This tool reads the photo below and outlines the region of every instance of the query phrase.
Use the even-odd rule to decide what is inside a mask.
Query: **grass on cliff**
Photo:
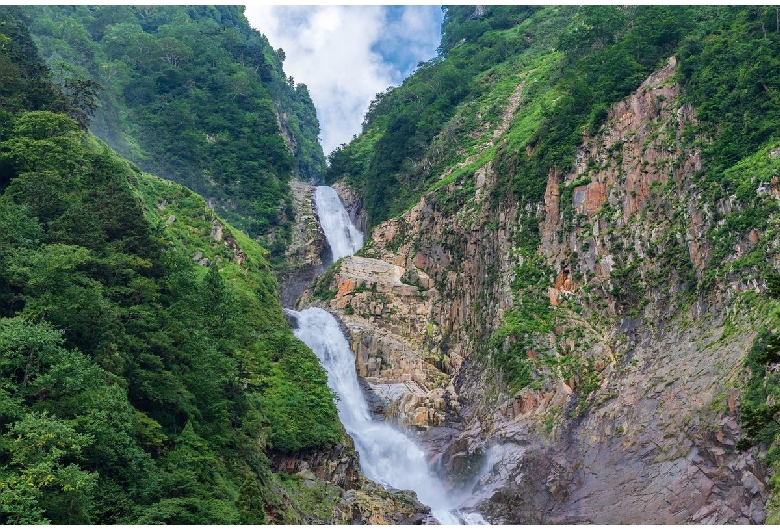
[[[342,490],[332,485],[320,481],[310,480],[298,475],[292,475],[282,473],[278,474],[280,481],[287,493],[290,503],[287,511],[296,514],[290,519],[297,519],[298,524],[338,524],[339,521],[335,520],[336,511],[341,498]]]

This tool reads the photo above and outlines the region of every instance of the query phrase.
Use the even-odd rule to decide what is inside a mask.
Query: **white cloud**
[[[375,95],[393,85],[398,85],[409,72],[409,65],[432,58],[439,43],[440,9],[432,6],[390,7],[380,6],[276,6],[252,5],[246,7],[245,15],[254,28],[265,34],[274,48],[284,48],[286,57],[284,72],[298,83],[306,84],[316,106],[321,127],[322,146],[326,154],[342,143],[346,143],[359,131],[365,111]]]

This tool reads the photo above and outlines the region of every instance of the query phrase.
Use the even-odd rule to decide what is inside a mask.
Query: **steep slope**
[[[777,304],[766,296],[766,279],[777,272],[778,160],[776,70],[757,72],[752,65],[775,61],[779,44],[773,10],[758,8],[543,8],[467,8],[449,8],[443,31],[444,56],[377,101],[367,117],[363,136],[334,154],[329,178],[343,178],[364,196],[373,238],[359,256],[341,261],[307,296],[337,312],[350,330],[358,365],[376,399],[376,410],[418,430],[451,481],[472,490],[481,512],[494,522],[686,523],[764,522],[772,466],[776,463],[776,384],[773,376]],[[457,98],[455,105],[428,136],[409,134],[424,125],[402,109],[410,128],[396,137],[399,106],[422,96],[426,83],[439,87],[436,98]],[[467,95],[430,81],[451,67],[474,74]],[[392,138],[416,138],[417,146],[403,145],[398,164],[381,175],[373,169],[385,151],[399,146]],[[501,43],[512,51],[467,62]],[[734,89],[752,94],[745,101],[733,98]],[[383,194],[388,182],[395,182],[395,194]]]
[[[353,445],[338,421],[334,399],[315,355],[291,334],[278,300],[266,250],[218,217],[202,197],[180,185],[142,172],[57,109],[80,115],[53,83],[34,46],[18,7],[1,7],[0,12],[0,63],[4,82],[0,99],[0,464],[0,522],[11,524],[220,524],[378,522],[423,517],[427,509],[405,492],[388,492],[360,476]]]
[[[97,91],[97,109],[90,130],[142,169],[185,185],[202,195],[219,214],[255,239],[259,238],[277,259],[289,242],[291,209],[288,179],[292,173],[305,180],[315,180],[324,171],[325,159],[318,143],[319,125],[306,86],[287,79],[282,68],[285,52],[273,49],[263,35],[250,28],[239,6],[26,6],[24,10],[42,54],[66,92]],[[85,84],[85,80],[95,80],[101,87]]]

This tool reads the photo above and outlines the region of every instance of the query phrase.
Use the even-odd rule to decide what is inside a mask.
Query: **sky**
[[[364,115],[373,97],[391,86],[397,86],[413,72],[419,62],[433,58],[440,43],[440,29],[443,16],[440,6],[423,5],[409,6],[281,6],[247,5],[245,14],[251,26],[264,34],[275,49],[282,48],[285,52],[284,70],[287,76],[292,76],[296,83],[305,83],[316,107],[321,129],[320,137],[326,155],[343,143],[348,143],[360,130]]]

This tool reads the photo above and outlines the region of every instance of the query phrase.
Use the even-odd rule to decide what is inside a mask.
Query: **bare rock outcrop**
[[[361,488],[347,491],[342,497],[333,521],[334,524],[408,525],[439,524],[430,512],[430,508],[420,503],[413,491],[399,490],[388,490],[374,483],[367,482]]]
[[[323,482],[336,500],[330,513],[316,515],[311,513],[299,514],[310,524],[438,524],[431,514],[430,508],[420,503],[414,491],[400,490],[389,490],[365,478],[360,471],[357,454],[351,441],[346,444],[337,444],[325,449],[304,450],[294,453],[272,453],[271,457],[274,470],[298,476],[302,479],[301,489],[309,487],[321,490]]]
[[[700,152],[684,135],[696,121],[694,109],[680,103],[674,57],[627,98],[610,109],[606,122],[593,136],[585,136],[571,171],[549,171],[543,203],[526,205],[513,198],[493,200],[490,192],[501,179],[490,163],[427,194],[407,212],[376,227],[360,257],[345,258],[318,292],[332,293],[318,303],[338,314],[349,331],[358,369],[372,396],[375,411],[416,432],[451,483],[474,493],[471,503],[493,523],[763,523],[767,479],[756,452],[737,451],[740,367],[763,316],[754,309],[734,303],[739,292],[760,289],[756,282],[734,275],[712,279],[708,289],[691,297],[692,288],[708,274],[713,246],[706,236],[716,217],[740,206],[729,196],[710,206],[697,197],[692,177],[701,167]],[[491,361],[492,349],[508,346],[491,342],[525,293],[513,287],[527,257],[517,250],[528,231],[541,235],[537,255],[552,271],[540,287],[554,312],[553,324],[517,354],[535,368],[533,383],[512,391]],[[736,260],[763,242],[760,230],[746,230],[726,260]],[[772,182],[756,192],[772,196]],[[521,99],[517,90],[509,107],[516,108]],[[313,289],[302,297],[312,301]]]
[[[296,180],[292,180],[290,184],[295,215],[291,241],[285,252],[286,269],[277,273],[280,277],[279,285],[280,299],[283,307],[293,307],[299,296],[317,275],[321,274],[325,268],[322,259],[326,249],[327,243],[323,232],[319,225],[314,204],[314,185]]]
[[[354,449],[354,444],[348,445],[336,444],[325,450],[321,449],[300,451],[295,453],[272,453],[271,458],[274,469],[290,474],[300,474],[311,478],[315,478],[346,490],[359,488],[364,479],[360,473],[357,455]]]
[[[401,425],[423,429],[444,423],[449,406],[444,397],[446,393],[445,387],[450,378],[446,373],[447,365],[440,351],[432,347],[435,331],[429,324],[432,302],[431,281],[424,273],[416,272],[373,258],[350,256],[342,259],[339,267],[329,279],[328,290],[336,294],[326,307],[338,313],[348,330],[359,376],[364,380],[373,396],[374,412],[396,419]],[[312,292],[305,292],[301,299],[301,305],[310,305]]]

